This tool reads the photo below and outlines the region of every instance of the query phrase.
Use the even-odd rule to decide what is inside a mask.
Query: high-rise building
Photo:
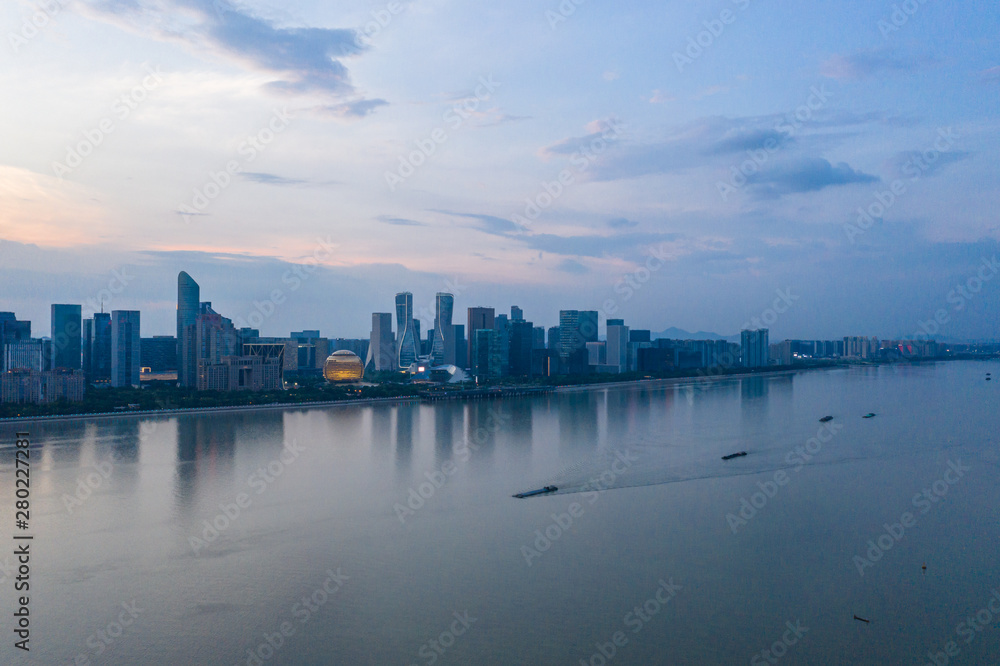
[[[586,342],[596,342],[598,338],[598,311],[560,310],[559,337],[559,350],[560,362],[563,366],[563,371],[569,374],[582,374],[587,372],[589,368],[589,361]]]
[[[501,375],[501,352],[496,329],[481,328],[476,330],[475,336],[470,341],[472,360],[471,371],[478,381],[486,381],[498,379]]]
[[[509,374],[513,376],[532,376],[532,354],[535,329],[531,323],[523,320],[514,320],[510,323]]]
[[[88,382],[93,382],[93,352],[94,322],[93,318],[82,319],[82,369]]]
[[[51,331],[52,349],[51,368],[56,369],[81,370],[82,366],[82,309],[81,305],[59,304],[52,304],[51,309]]]
[[[198,349],[196,345],[196,325],[200,307],[200,286],[187,273],[182,271],[178,276],[177,325],[177,339],[178,385],[182,387],[193,387],[197,386]]]
[[[586,347],[588,355],[588,364],[591,366],[601,366],[606,365],[607,360],[606,353],[606,342],[602,341],[595,342],[587,342]]]
[[[741,355],[743,367],[750,368],[755,368],[766,367],[769,362],[769,333],[768,329],[759,329],[757,330],[745,330],[741,331]]]
[[[397,331],[397,345],[396,362],[397,368],[407,368],[416,361],[419,355],[418,338],[413,317],[413,297],[411,292],[403,292],[397,294],[395,299]]]
[[[461,367],[467,367],[466,364],[468,356],[468,344],[465,332],[465,324],[454,324],[453,328],[455,343],[454,358],[450,360],[446,359],[446,363]]]
[[[473,357],[474,349],[476,345],[476,331],[483,330],[493,330],[495,318],[495,313],[494,308],[482,307],[470,307],[467,311],[467,318],[466,334],[468,342],[468,367],[474,371]]]
[[[43,344],[41,340],[31,339],[24,339],[10,342],[4,344],[3,360],[5,371],[18,370],[32,370],[40,372],[44,369],[43,354]]]
[[[542,326],[537,326],[533,328],[532,349],[545,349],[545,328]]]
[[[153,373],[167,373],[177,371],[177,345],[175,336],[154,336],[150,338],[140,338],[140,357],[143,367],[148,367]],[[243,337],[241,332],[241,338],[248,339]]]
[[[91,354],[92,362],[92,378],[88,378],[88,381],[97,382],[109,382],[111,378],[112,353],[111,349],[112,335],[112,317],[110,313],[95,313],[93,317],[93,346]]]
[[[441,365],[454,358],[454,332],[452,323],[454,303],[454,295],[450,293],[440,292],[436,294],[436,302],[435,323],[431,353],[431,360],[434,365]]]
[[[111,384],[115,387],[140,387],[141,354],[140,331],[140,311],[115,310],[111,313],[112,319],[112,369]]]
[[[628,344],[629,328],[624,325],[624,319],[609,319],[607,323],[606,350],[606,365],[618,368],[614,370],[608,369],[613,372],[625,372],[628,368]]]
[[[510,319],[512,322],[519,321],[524,321],[523,310],[518,306],[512,304],[511,309]]]
[[[30,321],[18,321],[13,312],[0,312],[0,372],[6,369],[3,358],[4,354],[4,347],[8,344],[23,341],[31,340],[31,325]]]
[[[500,376],[508,376],[510,369],[510,355],[511,333],[510,323],[507,314],[496,315],[494,322],[494,330],[496,333],[495,341],[498,357],[498,366],[497,371]]]
[[[397,359],[392,328],[392,313],[372,313],[372,326],[365,367],[371,366],[376,371],[392,371],[397,369]]]

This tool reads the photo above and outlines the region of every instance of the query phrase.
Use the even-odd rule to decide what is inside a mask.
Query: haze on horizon
[[[0,278],[5,286],[1,307],[31,321],[36,335],[46,334],[51,303],[92,303],[117,275],[126,278],[106,309],[141,309],[144,336],[174,333],[177,272],[187,271],[219,312],[236,319],[280,289],[285,300],[261,328],[265,336],[314,327],[331,337],[367,337],[371,311],[391,312],[393,293],[411,290],[418,313],[439,290],[456,293],[456,307],[520,305],[536,325],[555,325],[559,309],[597,309],[637,328],[702,330],[731,335],[790,288],[798,299],[771,327],[771,338],[906,337],[942,308],[950,314],[941,337],[996,340],[1000,279],[982,267],[1000,255],[998,101],[1000,94],[1000,11],[995,2],[770,2],[727,0],[699,3],[559,1],[478,4],[447,1],[234,3],[224,0],[51,0],[7,3],[0,8],[0,82],[7,102],[0,107]],[[296,283],[288,274],[314,257],[321,266]],[[979,277],[981,289],[957,299],[955,289]],[[648,267],[656,266],[638,289],[621,287]]]

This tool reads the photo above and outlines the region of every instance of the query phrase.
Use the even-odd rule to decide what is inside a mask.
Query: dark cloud
[[[416,226],[425,227],[432,226],[426,223],[405,218],[403,218],[382,215],[375,218],[384,223],[397,226]]]
[[[267,173],[257,172],[241,172],[239,177],[249,181],[263,184],[278,185],[286,185],[286,186],[307,184],[309,181],[298,179],[293,179]]]
[[[747,179],[748,185],[756,195],[769,198],[781,196],[785,194],[818,191],[830,186],[880,182],[880,178],[854,169],[845,163],[832,164],[823,158],[809,158],[785,162],[755,174]]]
[[[348,71],[339,59],[361,53],[365,48],[353,29],[302,27],[281,27],[228,0],[92,0],[80,4],[83,13],[89,17],[113,23],[130,30],[168,41],[180,41],[194,48],[211,50],[255,70],[267,72],[281,78],[266,85],[269,89],[287,93],[330,93],[338,96],[355,94]],[[360,100],[352,102],[345,115],[364,115],[384,100]]]
[[[565,259],[556,266],[557,270],[573,274],[584,274],[589,272],[589,269],[578,261],[571,259]]]
[[[867,78],[881,74],[907,73],[915,71],[933,62],[926,58],[899,57],[886,50],[875,50],[861,51],[850,54],[842,54],[834,55],[822,64],[820,68],[820,73],[827,78],[846,80],[854,80]]]
[[[615,229],[633,228],[638,226],[638,222],[633,221],[626,218],[615,218],[607,222],[608,226]]]
[[[342,119],[351,119],[362,118],[369,115],[374,112],[377,108],[389,104],[384,99],[363,99],[332,105],[328,105],[320,107],[316,110],[322,115]]]

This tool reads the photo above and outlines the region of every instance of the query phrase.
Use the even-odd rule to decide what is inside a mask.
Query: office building
[[[95,313],[93,317],[93,346],[91,352],[91,366],[92,374],[88,381],[95,382],[111,382],[111,368],[112,354],[111,349],[112,327],[112,318],[111,313]]]
[[[63,369],[52,371],[43,371],[20,369],[0,373],[0,403],[33,404],[46,404],[63,400],[73,402],[83,401],[86,381],[83,371]]]
[[[568,374],[582,374],[589,371],[589,361],[586,342],[596,342],[598,338],[598,311],[561,310],[559,328],[559,350],[560,362],[563,367],[563,371]]]
[[[769,350],[768,329],[759,329],[757,330],[745,330],[741,331],[741,352],[742,366],[748,368],[757,368],[766,367],[769,363]]]
[[[200,308],[200,287],[187,273],[182,271],[178,276],[177,325],[176,337],[177,341],[178,385],[182,387],[195,387],[198,382],[197,370],[198,364],[198,349],[196,343],[196,323]]]
[[[494,308],[482,307],[471,307],[467,309],[467,324],[465,333],[468,341],[468,352],[467,367],[474,371],[473,355],[476,344],[476,333],[480,330],[493,330],[495,319],[495,312]]]
[[[112,368],[111,385],[115,387],[140,387],[140,359],[141,348],[140,339],[140,311],[132,311],[116,310],[111,313],[112,317],[112,339],[111,344]]]
[[[140,338],[140,357],[143,367],[148,367],[152,373],[169,373],[178,371],[177,356],[177,342],[175,336],[154,336],[153,338]]]
[[[398,366],[392,327],[392,313],[372,313],[372,326],[368,351],[366,355],[365,367],[371,366],[376,372],[397,370]]]
[[[396,364],[397,369],[407,369],[414,363],[419,355],[419,337],[413,317],[413,297],[411,292],[397,293],[395,300],[396,310],[397,343]]]
[[[33,370],[41,373],[44,367],[43,345],[41,340],[29,339],[7,342],[3,349],[3,364],[5,371],[14,370]]]
[[[51,325],[52,355],[50,364],[53,369],[82,370],[82,309],[80,305],[62,304],[52,304],[51,309]]]
[[[629,328],[624,325],[624,319],[609,319],[607,323],[606,350],[606,362],[611,372],[627,372],[628,356],[628,346]]]
[[[535,329],[532,323],[519,319],[510,322],[509,367],[509,374],[513,376],[524,377],[532,375],[532,357]]]
[[[440,292],[436,294],[436,308],[431,350],[431,360],[433,365],[442,365],[446,363],[452,363],[455,355],[454,348],[454,330],[452,325],[454,302],[454,294]]]
[[[524,321],[523,310],[518,306],[512,304],[511,309],[510,320],[513,322],[520,321]]]
[[[510,355],[511,333],[510,322],[507,315],[503,314],[496,316],[494,320],[495,342],[498,357],[497,361],[498,365],[497,371],[501,377],[509,375],[510,369]]]
[[[31,339],[31,325],[30,321],[21,321],[17,320],[15,314],[11,312],[0,312],[0,372],[4,371],[7,367],[4,360],[5,352],[4,350],[6,345],[23,341],[27,341]]]

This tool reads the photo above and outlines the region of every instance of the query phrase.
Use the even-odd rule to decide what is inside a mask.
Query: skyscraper
[[[506,314],[496,315],[494,322],[494,330],[496,334],[495,343],[498,359],[496,372],[500,376],[508,376],[510,369],[510,351],[511,329],[510,322]]]
[[[511,309],[510,319],[512,322],[519,321],[524,321],[523,310],[518,306],[512,304]]]
[[[395,299],[397,328],[397,368],[407,368],[418,359],[418,341],[413,318],[413,297],[411,292],[403,292],[397,294]]]
[[[474,370],[473,357],[474,349],[476,345],[476,331],[481,330],[494,330],[495,313],[494,308],[480,307],[470,307],[467,311],[467,324],[465,333],[468,341],[468,367]]]
[[[396,356],[392,326],[392,313],[373,313],[369,347],[365,367],[372,366],[375,371],[389,371],[396,370]]]
[[[532,372],[532,353],[535,330],[531,322],[522,320],[511,321],[510,326],[510,335],[509,358],[510,374],[514,376],[530,376]]]
[[[111,362],[112,320],[111,313],[94,313],[93,322],[93,336],[92,365],[93,379],[88,381],[102,382],[111,381]]]
[[[30,321],[18,321],[14,313],[10,312],[0,312],[0,372],[8,368],[5,364],[3,358],[5,345],[31,340],[31,325]]]
[[[618,366],[616,372],[625,372],[627,369],[629,328],[624,325],[624,320],[620,319],[610,319],[607,321],[606,352],[606,363],[610,366]]]
[[[446,359],[454,357],[454,331],[452,327],[452,322],[454,302],[454,295],[450,293],[440,292],[436,294],[435,325],[431,355],[433,365],[441,365],[447,362]]]
[[[741,331],[741,349],[742,363],[743,367],[752,368],[767,367],[769,360],[769,333],[768,329],[760,329],[758,330],[745,330]]]
[[[182,271],[178,276],[177,325],[177,336],[178,384],[182,387],[195,387],[197,383],[197,373],[198,351],[195,344],[196,330],[196,321],[199,313],[200,295],[200,287],[187,273]]]
[[[93,352],[94,322],[93,318],[82,319],[82,366],[87,382],[93,382]]]
[[[579,374],[586,373],[589,369],[589,361],[586,342],[596,342],[598,338],[598,311],[560,310],[559,337],[559,350],[560,362],[563,367],[563,371],[569,374]]]
[[[82,366],[82,309],[80,305],[60,304],[52,304],[51,309],[51,334],[52,346],[51,366],[53,370],[61,368],[73,370],[79,370]]]
[[[111,385],[117,387],[140,387],[140,353],[141,349],[140,336],[140,311],[133,311],[116,310],[111,313],[112,326],[111,345]]]

